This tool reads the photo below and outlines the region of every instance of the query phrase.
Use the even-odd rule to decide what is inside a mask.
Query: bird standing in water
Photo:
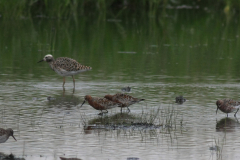
[[[89,95],[86,95],[84,99],[85,99],[80,107],[82,107],[83,103],[84,104],[87,100],[90,106],[91,105],[94,109],[99,110],[102,112],[99,115],[103,114],[102,110],[106,110],[105,114],[106,113],[108,113],[107,109],[111,109],[112,108],[121,106],[121,104],[119,103],[114,102],[109,100],[105,98],[93,97]]]
[[[7,141],[10,136],[11,136],[17,141],[13,135],[14,132],[13,131],[11,128],[6,129],[6,130],[2,128],[0,128],[0,143],[3,143]]]
[[[128,107],[133,104],[137,103],[141,101],[142,101],[146,100],[144,99],[135,98],[129,95],[121,93],[118,93],[114,95],[105,95],[105,97],[103,97],[114,102],[119,103],[122,105],[118,107],[121,107],[121,111],[122,113],[122,108],[127,107],[127,108],[130,113],[130,109]]]
[[[46,61],[49,65],[58,75],[63,76],[63,86],[64,88],[65,81],[65,77],[68,76],[72,76],[73,80],[73,84],[75,89],[75,80],[73,75],[79,74],[79,73],[93,69],[91,67],[82,65],[75,60],[67,57],[61,57],[54,59],[54,58],[51,54],[47,54],[49,55],[44,56],[44,58],[37,63],[41,62]]]
[[[235,112],[234,116],[236,117],[236,113],[238,112],[240,104],[240,102],[229,99],[226,99],[222,100],[217,100],[216,103],[217,106],[216,115],[219,108],[222,112],[227,113],[227,117],[228,117],[228,113],[230,113]]]

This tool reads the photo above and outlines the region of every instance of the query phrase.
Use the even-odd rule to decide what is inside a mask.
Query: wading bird
[[[135,98],[129,95],[121,93],[118,93],[114,95],[105,95],[105,97],[103,97],[114,102],[119,103],[122,105],[118,107],[121,107],[121,111],[122,113],[122,108],[127,107],[127,108],[130,113],[130,109],[128,107],[133,104],[137,103],[141,101],[142,101],[146,100],[144,99]]]
[[[90,104],[88,105],[91,105],[94,109],[99,110],[102,112],[99,115],[103,114],[102,110],[106,110],[105,114],[106,113],[108,113],[107,109],[109,109],[121,106],[121,104],[119,103],[114,102],[107,99],[106,98],[92,97],[90,95],[86,95],[82,104],[80,107],[82,107],[82,106],[86,101]]]
[[[49,55],[44,56],[44,58],[37,63],[41,62],[46,61],[49,65],[58,75],[63,76],[63,85],[62,85],[64,88],[65,81],[65,77],[68,76],[72,76],[73,81],[73,85],[75,89],[75,80],[73,75],[79,74],[79,73],[93,69],[91,67],[82,65],[75,60],[67,57],[61,57],[54,59],[54,58],[51,54],[47,54]]]
[[[14,132],[13,131],[11,128],[6,129],[6,130],[2,128],[0,128],[0,143],[3,143],[7,141],[10,136],[11,136],[17,141],[13,135]]]
[[[240,102],[229,99],[226,99],[222,100],[217,100],[216,103],[217,106],[216,115],[219,108],[222,112],[227,113],[227,117],[228,117],[228,113],[230,113],[235,112],[234,116],[236,117],[236,113],[238,112],[240,104]]]

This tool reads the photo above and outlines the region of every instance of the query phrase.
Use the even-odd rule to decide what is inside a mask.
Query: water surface
[[[211,14],[202,10],[170,10],[156,17],[140,17],[123,16],[115,20],[111,17],[104,18],[100,16],[96,18],[88,17],[81,17],[77,20],[67,19],[38,19],[4,20],[1,24],[0,48],[1,52],[0,65],[0,90],[0,128],[12,128],[15,132],[16,142],[10,137],[8,141],[1,145],[1,152],[14,154],[18,157],[23,157],[28,160],[57,159],[61,156],[66,157],[77,157],[83,159],[126,159],[130,157],[137,157],[143,159],[239,159],[240,155],[237,151],[240,146],[238,133],[240,129],[238,121],[239,113],[236,120],[233,115],[229,113],[229,118],[225,119],[226,115],[220,111],[216,114],[216,100],[226,98],[239,99],[240,78],[239,71],[239,22],[233,18],[228,21],[224,18],[216,14]],[[136,104],[130,107],[132,114],[139,114],[160,108],[164,112],[169,108],[174,110],[179,115],[176,119],[176,128],[169,132],[165,130],[148,131],[144,132],[115,130],[88,132],[84,132],[84,121],[96,118],[99,112],[95,110],[87,104],[79,109],[85,95],[101,97],[107,94],[114,94],[121,91],[121,87],[131,86],[132,90],[129,94],[135,97],[144,98],[145,102]],[[76,84],[75,92],[73,92],[71,77],[66,77],[65,93],[62,87],[62,78],[52,71],[46,63],[36,63],[47,54],[51,54],[55,57],[65,56],[73,58],[85,65],[91,66],[93,70],[75,76]],[[175,97],[182,95],[188,100],[181,105],[175,104]],[[121,109],[117,108],[109,111],[109,116],[119,113]],[[213,149],[216,146],[220,147],[221,151]],[[49,96],[55,98],[51,101],[47,100]]]

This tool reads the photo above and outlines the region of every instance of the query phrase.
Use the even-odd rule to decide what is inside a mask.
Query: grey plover
[[[74,75],[79,74],[81,72],[87,71],[93,69],[89,66],[86,66],[82,65],[75,60],[67,57],[61,57],[54,59],[54,58],[51,54],[47,54],[43,59],[38,62],[38,63],[41,62],[46,61],[49,65],[55,72],[61,76],[63,76],[63,86],[64,88],[65,81],[65,77],[68,76],[72,76],[73,80],[73,83],[75,89],[75,80],[73,76]]]
[[[222,112],[227,113],[227,117],[228,117],[228,113],[230,113],[235,112],[234,116],[236,117],[236,113],[238,112],[240,104],[240,102],[232,100],[233,99],[226,99],[222,100],[217,100],[216,103],[217,106],[216,115],[219,108]]]
[[[102,110],[106,110],[105,114],[106,113],[108,113],[107,109],[109,109],[121,106],[121,104],[119,103],[114,102],[109,100],[105,98],[93,97],[89,95],[86,95],[82,104],[80,107],[82,107],[83,103],[84,104],[87,100],[90,106],[91,105],[94,109],[99,110],[101,111],[100,115],[101,114],[103,113]]]
[[[11,128],[6,129],[6,130],[2,128],[0,128],[0,143],[3,143],[7,141],[9,137],[10,136],[11,136],[17,141],[13,135],[14,132],[13,131]]]
[[[141,101],[142,101],[146,100],[144,99],[135,98],[129,95],[121,93],[118,93],[114,95],[105,95],[104,99],[105,98],[108,99],[114,102],[121,103],[121,106],[118,107],[121,107],[121,111],[122,113],[122,108],[127,107],[127,108],[130,113],[130,109],[128,107],[133,104],[137,103]]]

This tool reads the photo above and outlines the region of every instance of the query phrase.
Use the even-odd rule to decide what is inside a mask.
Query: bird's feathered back
[[[123,105],[120,107],[127,107],[133,104],[144,100],[144,99],[135,98],[129,95],[121,93],[118,93],[114,95],[105,95],[105,99],[106,98],[114,102],[120,103]]]
[[[114,102],[107,99],[106,98],[92,97],[88,95],[86,97],[85,95],[85,100],[88,101],[89,105],[90,105],[94,108],[98,110],[104,110],[113,108],[121,106],[121,104],[119,103]]]
[[[53,66],[54,64],[56,68],[59,68],[63,69],[67,71],[74,71],[85,70],[85,71],[93,69],[91,67],[82,65],[80,63],[73,59],[66,57],[61,57],[57,58],[54,62],[53,60]]]
[[[225,99],[221,100],[217,100],[216,103],[217,107],[222,111],[226,113],[230,113],[235,111],[236,110],[240,107],[240,102],[230,99]]]

